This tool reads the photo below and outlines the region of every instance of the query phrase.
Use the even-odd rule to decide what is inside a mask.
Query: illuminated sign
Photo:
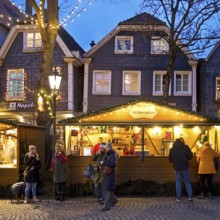
[[[133,108],[131,108],[130,112],[129,112],[131,116],[135,119],[145,119],[143,118],[153,119],[157,113],[153,105],[145,104],[141,105],[134,106]]]

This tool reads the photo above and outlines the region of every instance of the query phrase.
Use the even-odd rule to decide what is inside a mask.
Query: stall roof
[[[98,125],[116,124],[126,125],[127,124],[136,124],[143,125],[148,124],[148,125],[157,123],[165,125],[176,124],[182,123],[190,125],[220,125],[220,119],[216,118],[212,118],[196,112],[192,112],[168,105],[163,104],[159,104],[155,102],[147,100],[135,100],[137,101],[128,102],[124,104],[99,111],[86,113],[79,116],[66,119],[60,121],[60,124],[64,124],[67,125],[72,124],[77,125],[90,125],[94,124]]]

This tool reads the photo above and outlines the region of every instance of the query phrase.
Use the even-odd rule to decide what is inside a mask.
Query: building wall
[[[200,85],[199,96],[199,105],[200,103],[199,109],[200,111],[209,115],[219,117],[220,115],[219,111],[220,103],[215,100],[216,96],[215,97],[216,87],[216,77],[220,77],[220,61],[219,63],[220,55],[220,47],[218,47],[212,55],[207,62],[203,62],[201,65],[199,72],[200,76],[200,82],[199,80]]]
[[[153,90],[153,71],[158,70],[166,70],[168,61],[167,55],[155,55],[151,54],[151,43],[150,39],[144,38],[142,32],[123,32],[118,33],[118,35],[129,36],[134,35],[134,54],[114,54],[115,44],[115,39],[114,37],[91,56],[92,60],[89,65],[89,71],[88,106],[88,110],[98,110],[103,108],[121,104],[125,102],[141,98],[148,98],[156,101],[163,102],[163,96],[152,96]],[[92,92],[93,70],[112,70],[112,84],[111,95],[93,95]],[[126,95],[122,95],[122,82],[123,70],[136,70],[141,71],[141,95],[131,96]],[[176,96],[170,95],[168,102],[171,103],[176,103],[178,107],[181,107],[190,110],[192,109],[192,96]],[[184,55],[179,53],[175,63],[174,70],[187,70],[192,71],[191,66],[188,65],[188,60]],[[174,81],[173,78],[171,84],[172,89],[171,93],[173,93],[173,85]]]

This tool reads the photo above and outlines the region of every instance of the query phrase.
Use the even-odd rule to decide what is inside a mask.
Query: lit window
[[[220,77],[216,77],[216,100],[219,101],[220,101]]]
[[[111,94],[111,71],[94,71],[93,74],[93,94],[102,94],[106,95],[107,94]]]
[[[0,123],[1,128],[5,127],[4,131],[0,133],[0,168],[16,168],[17,166],[17,129],[11,129],[1,124]]]
[[[24,36],[24,49],[27,50],[36,50],[36,49],[38,50],[42,48],[42,41],[41,36],[39,32],[35,32],[27,33],[25,31]]]
[[[163,38],[155,37],[153,37],[151,41],[151,53],[154,54],[166,54],[168,51],[168,47],[169,49],[167,41]]]
[[[133,52],[133,37],[129,36],[116,36],[115,39],[115,53],[127,53],[132,54]]]
[[[7,87],[6,100],[23,100],[25,99],[24,88],[24,80],[25,76],[24,69],[9,69],[7,73]]]
[[[139,71],[124,71],[123,74],[123,90],[122,94],[125,95],[140,95],[141,93],[141,72]]]
[[[183,71],[181,72],[174,72],[174,95],[191,95],[191,72]]]
[[[163,93],[165,83],[166,71],[157,71],[152,74],[154,74],[153,77],[153,95],[158,96],[156,95],[161,96],[163,95]],[[171,95],[171,83],[170,81],[169,91],[169,95]]]

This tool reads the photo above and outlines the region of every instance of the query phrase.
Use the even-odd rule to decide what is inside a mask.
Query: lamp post
[[[55,150],[56,138],[56,100],[60,85],[62,77],[62,76],[58,74],[58,72],[55,67],[55,69],[51,75],[49,75],[49,82],[50,88],[52,92],[53,98],[53,105],[52,109],[53,109],[52,113],[53,125],[53,140],[52,145],[53,151]]]

